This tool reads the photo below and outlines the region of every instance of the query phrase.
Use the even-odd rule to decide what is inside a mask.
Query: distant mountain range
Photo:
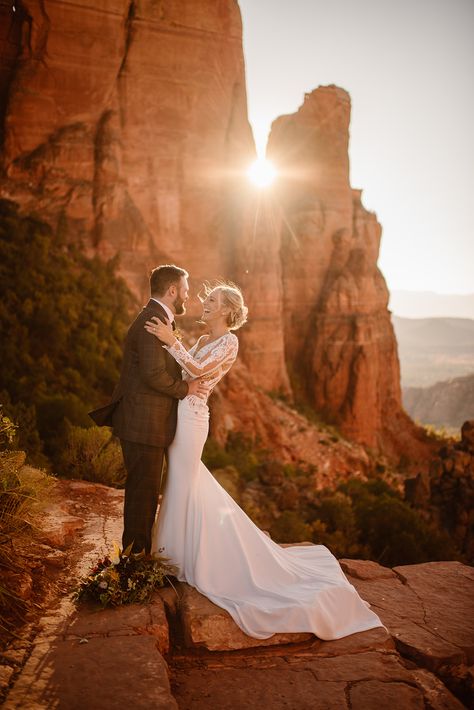
[[[398,343],[401,371],[402,387],[428,387],[438,382],[474,373],[474,320],[465,318],[435,318],[409,319],[392,316],[395,331]]]
[[[426,291],[421,292],[409,291],[395,291],[391,292],[389,307],[394,314],[401,317],[410,318],[433,318],[438,317],[467,318],[474,319],[474,293],[468,294],[443,294]]]
[[[403,403],[406,410],[413,419],[423,424],[430,424],[438,427],[459,428],[467,418],[474,419],[474,320],[465,318],[403,318],[392,316],[400,356]]]
[[[439,427],[454,428],[458,429],[467,419],[474,419],[474,373],[468,376],[456,378],[445,382],[440,382],[428,388],[408,387],[403,390],[403,399],[404,407],[414,420],[424,424],[429,424]]]

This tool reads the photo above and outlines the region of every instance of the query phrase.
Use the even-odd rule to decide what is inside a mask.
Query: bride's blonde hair
[[[230,330],[236,330],[242,326],[247,322],[248,309],[244,302],[243,296],[239,287],[231,281],[219,281],[211,285],[212,283],[205,281],[198,297],[202,301],[213,292],[220,292],[223,299],[224,305],[228,307],[230,311],[227,317],[227,325]]]

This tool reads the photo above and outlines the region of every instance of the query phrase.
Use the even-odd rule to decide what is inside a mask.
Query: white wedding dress
[[[167,483],[163,501],[154,526],[152,552],[168,557],[178,568],[177,578],[191,585],[217,605],[227,610],[239,627],[250,636],[263,639],[280,632],[311,632],[323,640],[334,639],[384,625],[345,577],[337,560],[325,545],[281,547],[260,530],[215,479],[201,461],[202,450],[208,434],[209,412],[206,401],[196,396],[188,396],[179,401],[177,431],[169,450]],[[230,368],[237,355],[238,341],[234,334],[228,333],[218,339],[199,348],[199,340],[188,353],[179,342],[166,348],[181,365],[186,379],[206,375],[210,391]]]

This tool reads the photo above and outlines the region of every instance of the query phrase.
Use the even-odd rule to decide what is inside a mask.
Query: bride
[[[250,636],[263,640],[279,632],[311,632],[323,640],[334,639],[384,625],[345,577],[337,560],[325,545],[281,547],[260,530],[215,479],[201,461],[201,454],[208,434],[209,410],[205,399],[191,395],[179,401],[176,435],[168,451],[168,470],[166,491],[153,531],[152,552],[165,555],[178,569],[177,578],[191,585],[217,605],[227,610],[239,627]],[[202,319],[208,326],[208,334],[202,336],[188,352],[174,335],[171,324],[164,324],[154,318],[144,327],[157,338],[181,366],[185,380],[200,378],[205,381],[210,392],[228,371],[237,357],[238,339],[233,332],[246,322],[247,310],[240,290],[230,283],[206,290]]]

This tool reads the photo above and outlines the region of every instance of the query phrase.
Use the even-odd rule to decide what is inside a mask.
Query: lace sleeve
[[[229,332],[216,341],[214,346],[202,360],[195,359],[184,347],[178,340],[171,346],[164,346],[185,371],[193,377],[198,377],[209,374],[219,369],[224,363],[231,364],[236,358],[238,350],[238,338],[233,334]]]

